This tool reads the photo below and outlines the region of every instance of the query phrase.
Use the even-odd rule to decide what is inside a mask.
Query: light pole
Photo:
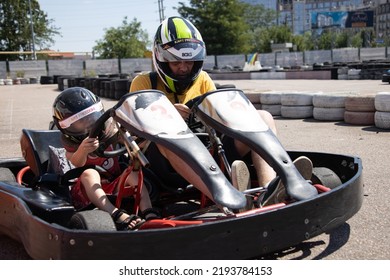
[[[159,14],[160,24],[165,18],[164,11],[164,7],[163,0],[158,0]]]
[[[35,39],[33,23],[32,13],[31,6],[31,2],[32,1],[28,0],[29,6],[29,13],[31,29],[32,39],[32,49],[33,55],[32,53],[33,57],[32,56],[33,60],[36,60],[37,59],[36,55],[35,46]]]

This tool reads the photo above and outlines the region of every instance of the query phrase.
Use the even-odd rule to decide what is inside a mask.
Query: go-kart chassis
[[[332,154],[308,152],[290,152],[289,156],[293,159],[301,155],[309,157],[315,166],[330,168],[339,176],[343,183],[339,186],[310,199],[285,205],[278,205],[243,212],[227,218],[201,222],[190,226],[168,227],[126,232],[98,232],[68,229],[63,224],[75,210],[64,201],[47,193],[22,187],[16,183],[0,182],[0,233],[5,234],[21,242],[30,256],[35,259],[243,259],[254,258],[298,244],[303,241],[331,230],[341,225],[359,211],[363,202],[362,164],[358,157]],[[15,169],[22,168],[25,162],[14,159],[0,162],[0,167]]]

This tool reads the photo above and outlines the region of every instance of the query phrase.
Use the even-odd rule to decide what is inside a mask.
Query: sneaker
[[[242,192],[248,189],[250,185],[250,174],[246,164],[243,161],[239,160],[235,160],[232,164],[231,168],[231,172],[232,184],[235,188],[241,192]]]
[[[268,187],[269,191],[268,190],[269,195],[266,194],[262,203],[262,206],[270,205],[282,202],[286,200],[287,196],[286,190],[280,178],[277,178],[271,182]],[[300,173],[304,179],[309,180],[311,179],[313,169],[313,165],[310,159],[304,156],[301,156],[296,159],[293,162],[296,168]]]
[[[231,174],[232,184],[235,188],[241,192],[243,192],[250,188],[251,184],[250,177],[250,173],[247,166],[243,161],[239,160],[235,160],[232,164],[231,169]],[[247,204],[245,208],[242,210],[249,210],[253,208],[252,196],[247,196]]]

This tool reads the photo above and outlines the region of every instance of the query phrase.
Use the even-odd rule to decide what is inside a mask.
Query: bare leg
[[[148,191],[144,185],[143,185],[141,193],[140,201],[140,205],[139,206],[141,211],[145,210],[146,209],[152,208],[152,204],[150,199]],[[125,185],[127,186],[131,186],[133,187],[138,186],[138,172],[134,172],[134,171],[130,173],[126,180]]]
[[[235,141],[236,149],[242,157],[250,151],[252,160],[257,175],[258,181],[258,186],[264,186],[274,178],[275,178],[276,174],[272,167],[259,155],[253,151],[252,151],[244,144],[238,141]],[[276,136],[276,128],[274,120],[272,116],[269,112],[262,110],[258,110],[258,112],[261,117],[274,133]]]
[[[96,170],[92,169],[86,169],[82,174],[80,178],[85,191],[89,200],[98,208],[111,214],[113,213],[116,208],[109,200],[101,186],[100,178],[100,174]]]
[[[117,209],[109,200],[106,194],[101,186],[100,178],[100,174],[96,170],[92,169],[86,169],[82,174],[80,178],[82,184],[89,200],[98,208],[112,215]],[[134,227],[137,223],[141,222],[141,219],[137,219],[132,221],[129,225],[130,228]],[[130,215],[124,214],[119,217],[120,221],[124,221]]]

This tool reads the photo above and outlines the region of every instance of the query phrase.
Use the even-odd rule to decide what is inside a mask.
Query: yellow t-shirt
[[[178,93],[177,97],[180,103],[184,104],[190,100],[198,96],[214,90],[216,90],[215,84],[210,77],[206,71],[200,71],[199,75],[190,88],[184,93],[180,95]],[[130,92],[140,91],[138,90],[152,89],[152,85],[150,80],[149,73],[145,74],[141,74],[137,76],[132,80],[130,88]],[[157,74],[157,86],[156,90],[160,90],[160,91],[164,92],[167,97],[173,104],[178,102],[175,102],[175,96],[173,92],[168,92],[163,82]]]

